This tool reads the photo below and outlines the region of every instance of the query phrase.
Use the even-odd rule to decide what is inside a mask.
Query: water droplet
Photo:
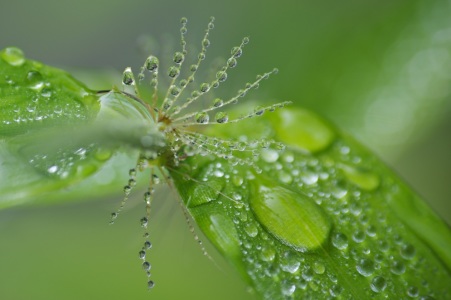
[[[236,67],[237,63],[237,60],[236,59],[232,57],[233,58],[228,59],[227,64],[229,68],[233,68]]]
[[[144,245],[144,249],[148,250],[149,249],[153,246],[152,245],[150,241],[145,241]]]
[[[284,252],[282,258],[281,256],[280,265],[281,269],[286,272],[292,273],[292,274],[297,272],[300,266],[300,262],[295,254],[292,253],[287,251],[288,252]]]
[[[149,262],[145,261],[146,262],[143,262],[142,266],[145,271],[149,271],[151,268],[151,266]]]
[[[364,241],[365,237],[365,233],[363,231],[359,230],[357,231],[353,234],[353,240],[358,243],[360,243]]]
[[[155,284],[154,283],[152,280],[149,280],[147,286],[148,284],[148,288],[150,289],[153,288]]]
[[[180,73],[180,69],[176,67],[172,66],[174,67],[170,67],[168,71],[168,76],[172,78],[176,78],[179,74]]]
[[[285,184],[289,184],[292,183],[293,179],[291,175],[288,172],[282,171],[280,173],[279,171],[278,177],[279,181]]]
[[[417,287],[411,286],[407,289],[407,294],[408,296],[413,298],[418,297],[419,293],[419,291]]]
[[[338,232],[339,233],[335,233],[332,237],[332,244],[338,249],[343,250],[347,248],[348,246],[348,240],[346,235],[342,233]]]
[[[366,277],[370,276],[373,274],[374,270],[374,263],[372,260],[364,258],[359,261],[356,267],[357,271],[362,275]]]
[[[173,85],[172,85],[169,90],[171,95],[176,96],[180,93],[180,89],[177,86]]]
[[[144,250],[140,250],[142,251],[139,251],[139,257],[140,259],[144,259],[146,255],[146,252]]]
[[[387,283],[384,277],[380,276],[377,276],[373,278],[370,285],[371,288],[374,292],[379,293],[384,291],[387,285]]]
[[[347,179],[359,187],[366,190],[370,191],[374,190],[379,186],[380,182],[379,176],[367,170],[360,168],[355,168],[344,164],[340,166],[341,170],[343,171]]]
[[[12,66],[20,66],[24,64],[25,60],[24,54],[21,49],[14,47],[8,47],[3,50],[0,55],[2,59]]]
[[[258,181],[253,181],[252,197],[250,197],[250,204],[252,209],[260,223],[273,235],[284,244],[298,251],[304,251],[316,249],[326,242],[328,238],[331,225],[327,216],[315,202],[303,194],[295,192],[271,182],[265,182],[263,179]]]
[[[227,80],[227,76],[228,77],[226,72],[224,71],[219,71],[216,73],[216,77],[219,82],[223,82]]]
[[[284,281],[282,282],[281,283],[281,291],[283,295],[287,296],[291,296],[295,292],[296,288],[295,284],[294,284],[290,282]]]
[[[53,174],[57,172],[59,168],[57,167],[59,166],[54,165],[52,166],[47,169],[48,173],[49,173]]]
[[[265,149],[261,151],[261,157],[265,162],[272,163],[277,161],[279,157],[279,153],[277,151],[270,149]]]
[[[276,131],[277,139],[287,145],[291,145],[306,151],[313,153],[320,151],[328,147],[335,138],[335,133],[329,125],[311,112],[304,110],[298,110],[294,111],[288,110],[279,110],[281,111],[273,116],[276,116],[270,120],[272,121]],[[298,124],[303,124],[303,126],[299,128]],[[296,127],[296,131],[292,129]]]
[[[258,106],[254,108],[254,112],[257,116],[261,116],[264,112],[265,110],[262,106]]]
[[[210,87],[211,86],[207,83],[202,83],[200,86],[200,92],[205,93],[209,91]]]
[[[276,253],[274,249],[275,248],[269,247],[263,247],[260,253],[261,258],[265,261],[269,262],[274,260]]]
[[[253,224],[251,223],[247,223],[249,224],[246,224],[245,228],[244,228],[248,236],[253,237],[257,236],[258,232],[258,228]]]
[[[125,85],[134,85],[135,83],[134,76],[132,71],[130,67],[128,67],[124,70],[123,74],[122,83]]]
[[[313,271],[317,274],[323,274],[325,271],[325,267],[323,263],[316,261],[318,262],[314,262],[313,267]]]
[[[240,176],[235,175],[235,176],[232,177],[232,181],[235,186],[237,186],[237,187],[242,185],[244,181],[244,179]]]
[[[209,115],[205,112],[199,112],[201,113],[197,113],[195,117],[196,122],[201,124],[205,124],[209,122]]]
[[[39,72],[34,70],[27,72],[27,79],[32,89],[38,89],[42,88],[44,84],[42,74]]]
[[[214,99],[213,103],[213,107],[221,107],[224,103],[222,99],[218,98]]]
[[[216,112],[215,118],[216,122],[221,123],[226,123],[228,120],[228,114],[224,112],[218,112],[217,114]]]
[[[125,186],[124,186],[123,190],[125,195],[129,195],[131,191],[131,187],[127,185]]]
[[[41,96],[47,98],[51,97],[52,95],[52,89],[48,87],[44,87],[41,91]]]
[[[404,244],[401,248],[400,253],[403,258],[407,259],[411,259],[415,256],[416,250],[414,246],[410,244]]]
[[[405,271],[405,265],[402,261],[398,260],[394,260],[391,266],[391,272],[394,274],[398,275],[402,275]]]
[[[209,40],[205,38],[205,39],[202,40],[202,43],[203,47],[207,48],[208,47],[210,46],[210,41]]]
[[[233,47],[231,51],[231,53],[233,56],[233,57],[237,58],[241,56],[242,54],[242,49],[239,47]]]
[[[338,297],[342,293],[343,289],[340,285],[336,284],[332,286],[329,290],[330,295],[334,297]]]
[[[151,72],[155,72],[158,68],[159,62],[158,58],[154,56],[149,56],[146,60],[145,64],[145,68],[149,71]]]
[[[173,59],[174,63],[179,64],[179,65],[183,63],[185,56],[184,58],[184,54],[180,52],[176,52],[174,55]]]

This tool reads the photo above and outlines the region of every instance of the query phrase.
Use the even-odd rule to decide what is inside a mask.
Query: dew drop
[[[314,262],[313,267],[312,267],[314,272],[319,275],[324,273],[325,271],[325,267],[323,263],[319,262]]]
[[[219,82],[223,82],[227,80],[227,76],[228,77],[226,72],[224,71],[219,71],[216,73],[216,77]]]
[[[300,266],[300,262],[294,254],[290,252],[285,252],[282,257],[280,261],[280,266],[283,271],[287,272],[292,273],[292,274],[297,272]]]
[[[154,281],[150,280],[149,280],[147,284],[148,285],[148,289],[149,289],[153,288],[155,284],[154,285]]]
[[[250,197],[250,204],[252,209],[261,225],[265,227],[268,231],[284,244],[298,251],[306,251],[315,249],[319,247],[328,240],[331,224],[326,215],[318,205],[308,197],[300,193],[295,192],[283,187],[264,180],[256,182],[253,182],[252,197]]]
[[[360,243],[364,241],[365,237],[365,233],[363,231],[359,230],[357,231],[353,234],[353,240],[358,243]]]
[[[172,78],[176,78],[179,74],[180,73],[180,69],[176,67],[173,66],[169,68],[168,72],[168,76]]]
[[[387,285],[387,283],[384,277],[380,276],[377,276],[373,278],[370,285],[371,288],[374,292],[379,293],[384,291]]]
[[[419,293],[419,291],[417,287],[411,286],[407,289],[407,294],[408,296],[413,298],[418,297]]]
[[[195,117],[196,122],[200,124],[207,124],[209,121],[209,115],[205,112],[199,112],[201,113],[197,113]]]
[[[253,237],[257,236],[258,232],[258,231],[257,227],[253,224],[252,223],[248,223],[244,228],[248,236]]]
[[[173,85],[172,85],[169,90],[171,95],[175,96],[179,95],[180,91],[180,90],[177,86]]]
[[[219,107],[223,106],[224,103],[222,99],[218,98],[217,98],[215,99],[214,99],[213,103],[213,107]]]
[[[134,76],[130,67],[128,67],[124,70],[123,74],[122,83],[125,85],[134,85],[135,83]]]
[[[405,259],[411,259],[415,256],[416,250],[414,246],[410,244],[406,244],[402,246],[400,252],[401,256]]]
[[[152,245],[150,241],[145,241],[144,245],[144,249],[148,250],[149,249],[153,246]]]
[[[265,111],[263,107],[261,106],[256,106],[258,107],[254,108],[254,113],[258,116],[259,116],[263,115],[264,111]]]
[[[275,248],[269,247],[263,247],[260,253],[260,257],[265,261],[269,262],[274,260],[276,253],[274,249]]]
[[[292,296],[296,289],[296,286],[292,283],[284,281],[281,284],[281,291],[283,295],[288,296]]]
[[[30,87],[33,89],[38,89],[42,88],[44,84],[42,74],[39,72],[34,70],[27,72],[27,79],[30,84]]]
[[[158,58],[154,56],[149,56],[146,60],[145,64],[145,68],[149,71],[151,72],[155,72],[158,68],[159,62]]]
[[[343,250],[347,248],[348,246],[348,240],[346,235],[342,233],[338,232],[339,233],[335,233],[332,237],[332,244],[338,249]]]
[[[9,47],[4,49],[1,53],[1,58],[5,61],[12,66],[20,66],[24,64],[25,60],[24,54],[21,49],[14,47]]]
[[[210,87],[211,86],[207,83],[202,83],[200,86],[200,92],[205,93],[209,91]]]
[[[405,265],[402,261],[398,260],[394,260],[391,266],[391,272],[394,274],[398,275],[402,275],[404,273],[406,268]]]
[[[261,151],[261,157],[264,161],[268,163],[272,163],[277,161],[279,157],[279,153],[277,151],[270,149],[265,149]]]
[[[239,47],[233,47],[231,51],[231,53],[233,56],[233,57],[237,58],[241,56],[242,54],[242,49]]]
[[[209,40],[205,38],[205,39],[202,40],[202,43],[203,47],[207,48],[208,47],[210,46],[210,41]]]
[[[217,114],[216,112],[215,118],[216,122],[221,123],[226,123],[228,120],[228,114],[224,112],[218,112]]]
[[[233,58],[228,59],[227,64],[229,68],[233,68],[236,67],[237,63],[237,60],[236,59],[232,57]]]
[[[333,297],[339,297],[342,292],[343,292],[343,288],[340,285],[336,284],[332,286],[329,290],[330,295]]]
[[[282,171],[280,173],[279,171],[278,177],[279,181],[285,184],[289,184],[292,183],[293,179],[291,175],[288,172]]]
[[[146,262],[143,262],[142,266],[145,271],[149,271],[151,268],[151,266],[149,262],[145,261]]]
[[[140,259],[144,259],[146,255],[146,252],[144,250],[140,250],[142,251],[139,251],[139,257]]]
[[[356,267],[357,271],[362,275],[366,277],[370,276],[373,274],[374,270],[374,262],[371,260],[365,258],[360,260]]]
[[[184,54],[180,52],[176,52],[174,55],[173,60],[175,63],[181,65],[184,60]]]

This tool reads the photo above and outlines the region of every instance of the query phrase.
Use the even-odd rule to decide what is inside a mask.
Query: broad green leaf
[[[165,144],[161,136],[154,127],[148,126],[151,119],[144,107],[132,99],[114,91],[100,95],[92,91],[65,72],[25,58],[21,50],[17,48],[11,47],[0,51],[0,163],[2,167],[0,171],[0,208],[28,202],[64,201],[78,197],[88,189],[84,180],[90,177],[93,190],[88,192],[91,196],[103,192],[96,187],[96,181],[116,167],[128,168],[135,163],[129,154],[134,152],[136,157],[136,148],[153,150]],[[85,185],[84,190],[73,186],[79,183]],[[125,176],[120,176],[116,179],[124,182]],[[115,182],[116,178],[109,176]],[[110,160],[114,155],[116,159]]]
[[[246,124],[232,125],[212,129],[207,134],[222,138],[238,138],[242,141],[265,136],[286,143],[285,150],[265,149],[255,168],[237,165],[210,156],[188,158],[186,169],[172,169],[171,174],[186,206],[200,228],[224,256],[230,260],[263,299],[325,299],[333,296],[342,299],[362,299],[377,298],[396,299],[421,296],[425,299],[450,299],[451,237],[449,229],[418,197],[375,157],[351,138],[339,132],[332,126],[309,111],[298,109],[285,109],[248,120]]]

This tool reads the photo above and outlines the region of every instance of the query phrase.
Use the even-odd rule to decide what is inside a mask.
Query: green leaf
[[[264,150],[255,167],[242,166],[210,156],[188,158],[186,169],[172,168],[171,174],[186,206],[200,228],[224,256],[232,262],[261,297],[265,299],[323,299],[335,296],[342,299],[397,298],[418,296],[445,299],[450,297],[451,235],[448,227],[419,198],[373,155],[355,141],[309,111],[298,109],[284,109],[235,125],[231,124],[209,130],[207,134],[220,138],[237,138],[249,142],[253,138],[272,138],[287,145],[286,149],[280,151],[270,148]]]
[[[145,149],[153,151],[165,145],[162,136],[153,126],[149,126],[151,118],[147,110],[139,103],[117,91],[104,94],[97,94],[65,72],[25,58],[21,50],[10,46],[0,52],[0,165],[0,208],[30,202],[66,201],[87,194],[92,196],[105,193],[104,189],[96,188],[96,177],[100,182],[103,175],[110,173],[112,168],[128,168],[136,163],[132,157],[137,155],[137,149]],[[125,180],[126,176],[109,177],[120,186]],[[77,184],[84,186],[82,190]],[[92,189],[87,188],[91,183]]]

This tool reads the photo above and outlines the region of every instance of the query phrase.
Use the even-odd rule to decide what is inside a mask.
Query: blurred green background
[[[228,83],[235,91],[258,74],[278,67],[280,72],[247,97],[264,102],[292,100],[295,104],[309,108],[330,119],[339,127],[355,136],[394,169],[451,225],[451,17],[451,1],[356,1],[255,1],[144,1],[48,1],[1,1],[0,6],[0,48],[15,46],[22,48],[28,57],[69,70],[93,88],[108,88],[120,78],[120,72],[127,66],[139,68],[146,56],[141,50],[147,45],[161,56],[167,55],[168,43],[177,45],[181,16],[189,17],[187,43],[198,45],[210,16],[216,16],[216,25],[210,36],[212,44],[207,54],[209,58],[228,55],[231,47],[239,43],[243,36],[250,36],[251,40],[237,68],[230,73]],[[207,244],[218,265],[205,258],[191,235],[172,191],[167,188],[160,188],[154,205],[151,227],[153,247],[150,257],[155,288],[148,292],[137,255],[142,239],[138,221],[142,213],[141,201],[135,199],[114,226],[109,226],[109,213],[116,208],[121,198],[121,186],[111,188],[111,197],[94,201],[82,201],[50,206],[30,206],[0,211],[0,299],[252,299],[240,279]]]

